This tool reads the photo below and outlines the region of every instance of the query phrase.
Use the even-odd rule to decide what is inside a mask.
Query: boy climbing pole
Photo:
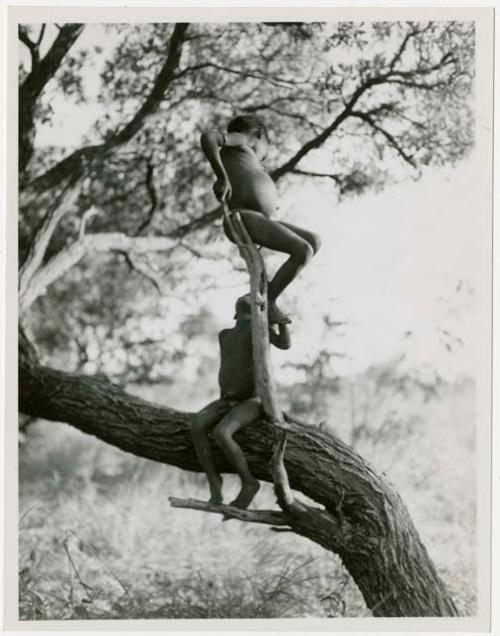
[[[265,158],[268,148],[268,137],[266,129],[262,121],[255,116],[245,115],[236,117],[229,122],[226,133],[219,130],[208,130],[201,135],[201,146],[217,177],[214,187],[214,193],[220,201],[227,200],[230,211],[240,213],[241,219],[250,237],[257,245],[288,254],[290,258],[281,265],[268,285],[269,323],[282,324],[291,321],[277,306],[276,300],[320,248],[320,239],[316,234],[293,225],[271,219],[279,205],[275,183],[259,162]],[[234,242],[230,229],[225,218],[224,230],[227,237]]]
[[[199,412],[193,416],[191,423],[191,433],[197,455],[208,479],[210,491],[210,502],[218,505],[222,503],[222,478],[215,467],[208,432],[212,429],[215,440],[241,479],[241,489],[237,497],[230,505],[244,509],[248,507],[259,489],[259,482],[251,473],[242,450],[233,437],[237,431],[254,421],[262,415],[262,406],[256,390],[252,343],[251,316],[251,306],[249,296],[245,295],[237,300],[235,317],[236,325],[231,329],[222,330],[219,334],[220,353],[221,359],[219,374],[220,398],[209,404]],[[270,343],[281,349],[288,349],[290,345],[290,337],[287,325],[279,322],[278,328],[269,328]]]

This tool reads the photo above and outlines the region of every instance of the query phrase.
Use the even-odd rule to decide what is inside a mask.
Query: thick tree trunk
[[[373,471],[360,456],[334,436],[288,419],[289,428],[285,464],[291,487],[305,494],[324,508],[314,508],[296,501],[291,507],[283,506],[290,529],[339,555],[362,593],[368,607],[375,616],[457,616],[457,610],[419,537],[402,500],[387,481]],[[188,470],[200,471],[188,428],[189,414],[152,404],[126,393],[118,387],[99,378],[65,373],[39,365],[34,349],[21,330],[19,357],[20,412],[49,420],[65,422],[83,431],[133,454]],[[272,481],[270,462],[276,437],[274,428],[263,420],[237,434],[254,474],[261,480]],[[222,472],[233,472],[224,457],[214,448],[217,465]]]

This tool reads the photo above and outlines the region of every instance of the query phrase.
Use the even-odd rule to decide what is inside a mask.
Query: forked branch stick
[[[250,277],[252,324],[252,341],[257,390],[266,416],[280,431],[272,461],[273,466],[272,470],[274,487],[280,506],[285,510],[290,509],[294,503],[294,498],[290,489],[284,463],[284,453],[288,426],[285,421],[276,396],[276,389],[271,367],[270,352],[268,315],[267,275],[263,258],[246,229],[237,211],[230,212],[225,201],[222,202],[223,210],[226,221],[243,258],[246,264]]]
[[[229,212],[227,204],[223,201],[223,210],[226,221],[237,244],[241,255],[245,261],[250,277],[250,287],[252,319],[252,335],[253,351],[257,390],[266,416],[272,423],[281,428],[287,428],[283,415],[276,398],[275,384],[271,369],[269,338],[268,307],[267,287],[268,283],[266,270],[262,256],[253,242],[244,225],[238,212]]]

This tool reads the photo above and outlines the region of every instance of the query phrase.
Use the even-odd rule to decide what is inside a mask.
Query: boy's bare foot
[[[269,305],[268,315],[268,319],[270,324],[287,324],[291,323],[291,319],[279,309],[275,302]]]
[[[242,487],[238,495],[234,501],[228,505],[235,507],[242,509],[246,509],[250,504],[256,495],[260,488],[260,484],[258,480],[254,479],[255,480],[244,482],[242,485]]]
[[[209,486],[211,495],[209,501],[209,503],[216,505],[221,505],[223,502],[222,487],[223,481],[221,476],[214,479],[209,481]]]

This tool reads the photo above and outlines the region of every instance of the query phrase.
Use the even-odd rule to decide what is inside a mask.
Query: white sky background
[[[325,337],[319,317],[325,310],[336,320],[349,322],[340,330],[342,337],[331,336],[336,350],[348,356],[335,362],[337,373],[351,373],[406,353],[406,364],[418,367],[421,371],[434,369],[449,379],[468,374],[474,368],[475,300],[474,291],[478,283],[477,260],[481,249],[482,231],[475,214],[475,163],[472,156],[455,168],[429,171],[418,182],[405,182],[377,194],[371,193],[338,203],[333,193],[320,185],[320,180],[309,181],[306,186],[291,187],[284,197],[280,212],[287,220],[318,232],[324,241],[321,250],[292,286],[301,300],[302,321],[293,326],[293,354],[286,354],[287,359],[302,360],[313,350],[321,348]],[[227,322],[236,293],[233,289],[208,292],[210,307]],[[287,308],[286,298],[294,294],[284,293],[283,308]]]
[[[450,379],[469,373],[474,367],[476,319],[473,293],[478,284],[478,261],[484,229],[478,222],[474,184],[478,182],[477,165],[472,155],[454,168],[427,170],[419,181],[407,181],[378,193],[370,193],[338,203],[333,188],[322,180],[309,180],[289,188],[282,200],[279,217],[318,232],[323,240],[322,249],[301,276],[285,294],[282,304],[285,311],[295,295],[300,295],[302,317],[293,324],[293,348],[285,359],[302,360],[321,346],[324,334],[318,322],[321,313],[328,311],[334,319],[348,322],[341,332],[345,335],[334,340],[336,350],[348,355],[336,362],[338,374],[355,372],[406,352],[406,364],[435,370]],[[89,103],[78,107],[78,118],[61,93],[55,94],[52,103],[55,114],[53,125],[39,128],[37,145],[54,144],[61,138],[65,147],[80,145],[84,135],[102,112],[102,107],[93,102],[99,89],[99,68],[90,66],[84,80]],[[237,288],[207,291],[204,300],[223,325],[231,322]],[[99,25],[88,25],[72,52],[96,44],[107,49],[116,43],[116,36],[104,32]],[[213,266],[211,262],[199,264],[200,270]]]

